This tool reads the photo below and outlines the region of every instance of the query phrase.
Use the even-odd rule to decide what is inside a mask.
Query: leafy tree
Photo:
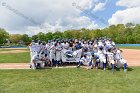
[[[53,34],[53,38],[58,39],[59,38],[63,38],[63,33],[58,31],[54,33]]]
[[[18,34],[10,34],[9,39],[11,42],[15,44],[19,43],[22,39],[22,35]]]
[[[23,34],[21,38],[21,39],[24,43],[26,45],[30,44],[31,40],[29,36],[27,34]]]
[[[0,28],[0,44],[6,43],[6,39],[10,38],[9,37],[9,35],[4,29]]]

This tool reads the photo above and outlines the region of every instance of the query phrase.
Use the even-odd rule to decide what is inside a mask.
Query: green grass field
[[[140,71],[140,67],[130,68],[129,70],[126,74],[122,71],[115,71],[115,73],[113,75],[110,70],[108,70],[105,72],[101,70],[96,71],[95,69],[93,70],[88,70],[80,68],[78,69],[74,68],[70,69],[51,69],[31,70],[0,70],[0,93],[140,93],[140,74],[139,76]]]
[[[9,52],[7,51],[19,50],[23,50],[30,51],[27,49],[0,49],[0,63],[29,63],[30,61],[30,53],[29,52],[21,53],[1,53],[2,51],[6,51]]]
[[[105,72],[101,70],[96,71],[95,69],[91,70],[82,69],[82,68],[76,69],[78,68],[64,69],[50,69],[30,70],[0,70],[0,93],[140,93],[140,74],[139,76],[140,71],[140,67],[132,67],[134,68],[129,68],[127,73],[124,73],[123,70],[119,71],[115,71],[115,74],[111,73],[111,70],[108,70]],[[0,53],[0,63],[25,63],[25,62],[29,63],[30,59],[30,55],[28,51],[24,53],[8,53],[2,54]],[[0,49],[0,52],[3,51],[11,51],[8,49]]]
[[[9,54],[0,54],[0,63],[29,63],[30,61],[30,53],[28,52],[26,53],[17,53],[11,54],[13,53]]]

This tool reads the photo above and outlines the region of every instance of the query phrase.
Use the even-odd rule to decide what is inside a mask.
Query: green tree
[[[2,44],[6,43],[6,39],[10,38],[9,37],[9,35],[4,29],[0,28],[0,44]]]
[[[47,42],[48,40],[52,40],[53,38],[53,34],[50,32],[46,34],[46,38]]]
[[[58,39],[59,38],[63,38],[63,33],[58,31],[54,33],[53,34],[53,38]]]
[[[27,34],[23,34],[21,38],[21,39],[24,43],[26,45],[30,44],[31,40],[29,36]]]
[[[19,43],[22,39],[22,35],[18,34],[10,34],[9,39],[11,42],[15,44]]]

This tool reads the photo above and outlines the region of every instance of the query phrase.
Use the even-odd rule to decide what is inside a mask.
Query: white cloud
[[[65,21],[62,20],[64,19],[61,19],[57,20],[56,24],[54,25],[52,25],[48,23],[47,22],[43,24],[43,27],[45,28],[41,29],[39,28],[41,27],[36,27],[30,26],[26,28],[26,33],[30,35],[32,34],[36,34],[40,32],[40,31],[45,33],[49,32],[62,31],[69,29],[82,29],[80,28],[94,29],[98,28],[98,27],[97,23],[96,25],[94,21],[89,21],[91,20],[87,17],[83,16],[81,17],[69,17],[65,18]],[[62,22],[68,23],[70,24],[65,25],[61,25],[64,23]]]
[[[82,8],[85,9],[89,8],[91,6],[92,0],[76,0],[75,3]]]
[[[73,1],[67,0],[24,0],[18,1],[20,0],[2,0],[2,2],[1,2],[0,2],[0,26],[4,28],[11,33],[22,33],[31,34],[29,35],[35,34],[41,31],[41,32],[45,32],[49,31],[53,32],[59,30],[63,31],[64,30],[73,28],[78,29],[82,28],[83,27],[88,28],[93,29],[97,27],[97,25],[95,22],[90,20],[89,18],[84,16],[80,16],[81,11],[77,9],[75,8],[77,7],[72,6]],[[83,0],[83,3],[80,4],[84,7],[85,7],[89,5],[91,0]],[[4,2],[6,2],[6,5],[7,6],[3,6],[1,5],[3,1]],[[6,7],[9,6],[13,9],[12,11]],[[16,10],[19,13],[15,13]],[[21,15],[22,13],[22,17]],[[26,17],[28,18],[25,18]]]
[[[104,3],[97,3],[99,4],[95,5],[95,8],[93,10],[94,12],[104,10],[105,9],[105,5],[107,4]]]
[[[110,0],[75,0],[77,1],[73,1],[78,5],[76,6],[81,6],[79,7],[86,10],[90,10],[94,12],[100,11],[105,9],[105,7],[109,1]]]
[[[115,4],[118,6],[133,7],[135,7],[140,6],[140,0],[120,0]]]
[[[112,16],[113,17],[108,20],[108,21],[110,25],[113,24],[125,24],[131,22],[137,24],[139,24],[140,22],[140,11],[139,13],[140,7],[140,0],[132,0],[134,1],[130,0],[132,1],[128,0],[121,0],[117,2],[116,5],[121,6],[123,6],[127,8],[123,10],[119,10],[115,12]]]

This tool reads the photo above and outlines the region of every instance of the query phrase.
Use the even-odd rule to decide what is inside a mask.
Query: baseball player
[[[115,67],[114,55],[111,51],[111,49],[108,49],[107,56],[109,63],[110,66],[111,64],[112,71],[114,74],[114,65]]]
[[[121,60],[122,58],[121,51],[118,49],[115,54],[116,61],[117,67],[118,68],[122,67],[121,66]]]
[[[36,45],[33,39],[32,42],[29,46],[30,52],[30,59],[31,57],[30,63],[32,63],[32,60],[33,56],[37,54],[36,47]]]
[[[57,49],[55,49],[56,51],[56,66],[57,68],[59,63],[62,59],[61,52],[63,48],[61,44],[61,42],[57,43],[57,44],[55,48]]]
[[[121,63],[122,63],[124,67],[124,71],[126,74],[127,68],[127,61],[125,59],[121,59]]]
[[[55,64],[56,56],[56,47],[57,43],[53,44],[52,44],[50,48],[50,59],[51,65],[54,65]]]
[[[31,64],[33,69],[36,69],[37,68],[39,63],[40,63],[40,67],[44,67],[46,65],[44,63],[48,60],[47,55],[43,52],[39,54],[35,54],[32,58],[32,60]]]
[[[106,69],[106,59],[105,55],[106,53],[103,47],[100,46],[98,53],[100,62],[100,67],[104,69],[105,71]]]
[[[87,63],[86,56],[85,54],[80,60],[77,67],[78,69],[83,63]]]

